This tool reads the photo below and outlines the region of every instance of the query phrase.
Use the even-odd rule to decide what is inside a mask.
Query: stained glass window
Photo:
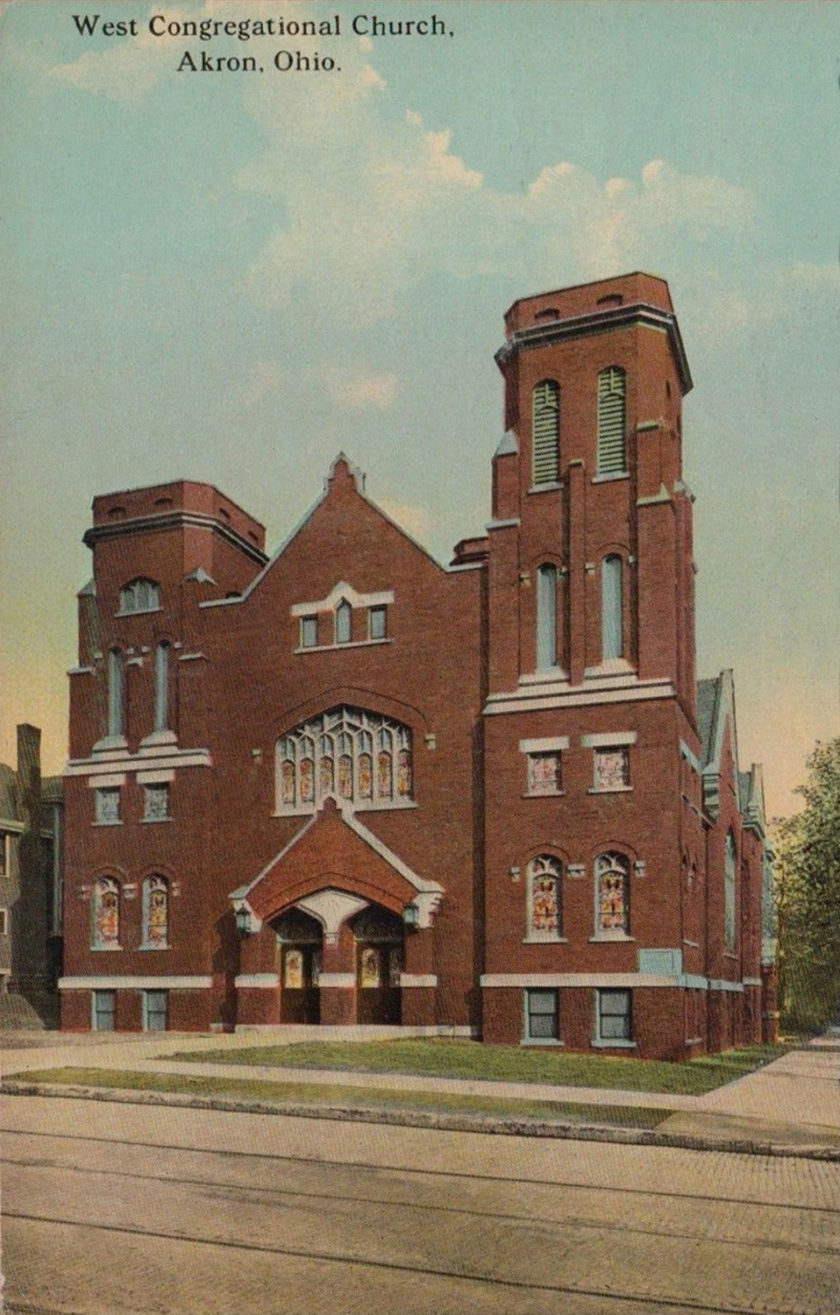
[[[95,790],[95,819],[97,823],[115,823],[120,821],[120,787],[108,787]]]
[[[629,749],[625,746],[600,748],[595,750],[595,790],[606,790],[626,788],[630,786],[630,770]]]
[[[534,795],[559,794],[562,788],[561,765],[561,754],[557,752],[540,752],[527,755],[528,774],[527,787],[529,794]]]
[[[629,935],[629,885],[627,860],[619,854],[608,854],[600,856],[596,862],[597,903],[596,934],[606,938]]]
[[[169,894],[167,881],[162,876],[150,876],[143,883],[143,945],[147,948],[157,949],[168,947]]]
[[[92,906],[92,947],[98,949],[112,949],[119,948],[119,887],[117,882],[110,878],[101,878],[94,884]]]
[[[301,950],[292,948],[285,951],[283,984],[286,989],[302,990],[304,985],[303,962],[303,954]]]
[[[144,819],[150,821],[167,819],[169,815],[169,784],[148,784],[144,789]]]
[[[277,743],[277,808],[279,812],[309,812],[327,796],[336,793],[341,799],[367,806],[398,806],[411,801],[413,786],[411,732],[407,727],[384,717],[355,708],[340,706],[286,733]]]
[[[364,947],[360,953],[360,988],[365,989],[376,989],[380,987],[381,981],[380,951],[373,947]]]
[[[560,888],[561,866],[558,860],[549,856],[540,856],[530,861],[528,867],[529,939],[558,939],[560,932]]]

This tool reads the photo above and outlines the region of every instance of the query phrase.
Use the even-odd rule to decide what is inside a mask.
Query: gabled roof
[[[738,786],[738,751],[733,674],[731,669],[725,669],[715,678],[698,681],[698,730],[700,734],[704,807],[713,816],[717,816],[719,801],[721,764],[727,724],[729,726],[731,749],[736,777],[734,785]]]

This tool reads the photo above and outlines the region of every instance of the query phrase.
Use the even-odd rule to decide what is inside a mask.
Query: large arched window
[[[559,861],[551,856],[542,855],[530,860],[527,870],[527,898],[528,908],[527,941],[557,941],[561,934],[561,866]]]
[[[334,638],[336,644],[350,643],[351,638],[351,632],[352,610],[350,605],[346,600],[342,600],[335,609]]]
[[[108,653],[108,724],[107,728],[109,736],[121,736],[124,732],[124,661],[122,652],[115,648]]]
[[[626,408],[626,378],[623,370],[613,366],[602,371],[598,377],[597,463],[598,474],[623,472],[626,468],[625,412]]]
[[[555,666],[557,659],[556,636],[557,608],[557,568],[550,564],[542,564],[537,571],[536,608],[536,662],[537,670],[546,670]]]
[[[91,947],[95,949],[120,949],[119,936],[119,885],[115,879],[103,877],[96,881],[92,891]]]
[[[169,887],[165,877],[154,875],[146,878],[143,884],[142,930],[142,948],[153,949],[166,949],[169,943]]]
[[[411,732],[408,727],[385,717],[356,708],[341,706],[300,725],[282,737],[277,744],[277,811],[289,813],[311,812],[329,794],[363,808],[398,807],[410,803],[413,789]]]
[[[597,939],[621,939],[629,935],[630,920],[629,897],[629,864],[624,855],[608,853],[598,857],[595,864],[596,886],[596,917],[595,934]]]
[[[623,619],[622,574],[623,566],[622,559],[617,555],[609,555],[603,559],[601,567],[601,610],[602,632],[602,657],[604,661],[621,657],[623,653],[623,642],[622,623]]]
[[[554,381],[544,380],[537,384],[532,393],[532,481],[535,486],[558,481],[559,476],[559,448],[560,394],[558,386]]]
[[[725,844],[724,885],[724,932],[725,948],[728,953],[734,953],[736,944],[736,847],[731,832],[727,832]]]
[[[151,611],[158,610],[160,606],[160,588],[157,583],[149,579],[140,577],[135,579],[123,586],[120,592],[120,611],[124,613]]]

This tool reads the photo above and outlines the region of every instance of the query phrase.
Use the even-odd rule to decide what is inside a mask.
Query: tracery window
[[[117,881],[111,878],[101,878],[94,884],[92,903],[91,946],[95,949],[119,949],[119,886]]]
[[[146,878],[143,884],[143,947],[151,949],[162,949],[168,947],[169,890],[167,880],[161,876],[155,875]]]
[[[560,938],[561,924],[561,866],[558,860],[550,856],[538,856],[529,862],[527,878],[528,906],[528,940],[556,940]]]
[[[137,578],[124,586],[120,592],[120,612],[128,613],[157,610],[160,605],[160,586],[155,582],[146,578]]]
[[[340,706],[298,726],[280,739],[277,745],[277,812],[310,812],[327,796],[332,795],[361,807],[398,807],[411,802],[413,783],[411,732],[408,727],[379,715],[356,708]]]
[[[629,864],[621,854],[609,853],[600,856],[596,861],[596,937],[606,939],[619,939],[629,935]]]

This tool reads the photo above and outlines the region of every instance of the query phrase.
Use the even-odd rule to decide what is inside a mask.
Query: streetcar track
[[[124,1148],[133,1147],[157,1151],[166,1150],[185,1154],[294,1163],[329,1168],[370,1170],[382,1173],[485,1182],[513,1183],[531,1181],[537,1186],[571,1188],[595,1192],[609,1191],[616,1194],[690,1201],[719,1202],[726,1204],[759,1206],[763,1208],[834,1214],[840,1215],[840,1206],[821,1206],[707,1193],[666,1191],[661,1189],[629,1187],[622,1184],[591,1184],[557,1178],[525,1180],[508,1175],[385,1164],[362,1160],[334,1160],[313,1156],[292,1155],[275,1152],[202,1147],[156,1141],[135,1140],[89,1135],[0,1128],[0,1134],[48,1138],[66,1143],[77,1141],[94,1143]]]
[[[182,1232],[175,1233],[124,1225],[101,1224],[5,1210],[4,1217],[32,1223],[75,1228],[210,1247],[216,1247],[249,1253],[288,1257],[314,1262],[416,1275],[511,1290],[594,1297],[606,1302],[634,1302],[663,1311],[667,1308],[677,1311],[696,1311],[706,1315],[756,1315],[760,1309],[762,1315],[796,1315],[792,1308],[746,1306],[730,1304],[723,1305],[686,1298],[648,1295],[573,1284],[554,1284],[497,1277],[399,1261],[388,1261],[305,1249],[226,1239],[205,1238]],[[809,1315],[822,1315],[815,1310]]]
[[[0,1156],[0,1163],[23,1168],[42,1168],[54,1171],[112,1177],[124,1180],[159,1183],[182,1188],[197,1188],[229,1194],[242,1193],[254,1196],[333,1202],[420,1211],[430,1214],[458,1215],[504,1223],[539,1224],[544,1227],[570,1227],[644,1236],[667,1237],[677,1240],[708,1242],[717,1245],[777,1249],[780,1243],[772,1239],[735,1239],[717,1235],[666,1229],[662,1227],[648,1228],[619,1223],[603,1219],[568,1216],[556,1219],[524,1214],[433,1204],[333,1192],[321,1192],[234,1183],[193,1177],[182,1179],[163,1174],[150,1174],[63,1164],[58,1161],[13,1160]],[[785,1240],[785,1249],[833,1255],[839,1251],[837,1247],[814,1242],[798,1243]],[[762,1209],[760,1203],[752,1203],[753,1208]]]

